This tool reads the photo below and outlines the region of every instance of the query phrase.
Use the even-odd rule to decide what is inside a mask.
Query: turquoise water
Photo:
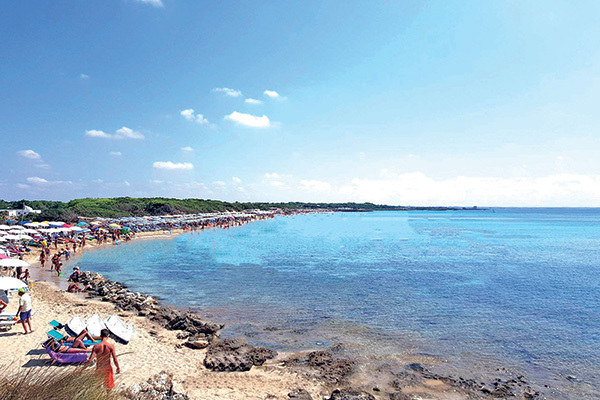
[[[251,341],[287,351],[323,347],[338,341],[354,343],[363,355],[427,355],[464,369],[493,371],[496,366],[510,366],[540,384],[552,386],[556,398],[600,398],[600,209],[497,209],[481,211],[339,213],[279,217],[238,227],[185,234],[170,240],[146,240],[86,253],[79,261],[83,268],[101,272],[110,278],[128,283],[133,290],[152,293],[177,306],[197,308],[204,315],[227,324],[224,335],[244,335]]]

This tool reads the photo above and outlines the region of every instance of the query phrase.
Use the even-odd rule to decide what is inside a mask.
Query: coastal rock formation
[[[312,396],[304,389],[298,388],[287,394],[290,399],[299,400],[313,400]]]
[[[124,284],[107,279],[98,273],[85,271],[80,278],[80,282],[87,288],[87,292],[90,297],[101,297],[102,301],[113,302],[118,310],[136,312],[138,316],[144,316],[170,330],[179,330],[187,332],[181,339],[189,339],[184,344],[191,348],[202,348],[207,347],[201,343],[205,340],[209,342],[217,337],[223,325],[202,321],[199,316],[190,312],[182,312],[174,308],[160,305],[157,299],[150,296],[132,292]]]
[[[346,383],[348,377],[354,372],[355,362],[349,359],[337,355],[334,346],[331,350],[325,351],[323,350],[311,352],[299,356],[297,355],[285,361],[286,366],[301,367],[308,367],[317,371],[320,378],[325,380],[329,384],[337,385]]]
[[[345,389],[339,390],[334,390],[328,400],[377,400],[374,396],[368,393],[352,389]]]
[[[277,354],[275,351],[261,347],[256,347],[249,345],[243,338],[236,338],[234,339],[226,339],[222,341],[213,341],[208,347],[207,353],[204,362],[205,367],[214,371],[249,371],[254,365],[258,366],[263,365],[266,360],[274,358]]]
[[[172,374],[165,371],[162,371],[147,380],[149,381],[134,385],[125,392],[125,398],[133,400],[189,400],[188,396],[178,392],[175,388]]]

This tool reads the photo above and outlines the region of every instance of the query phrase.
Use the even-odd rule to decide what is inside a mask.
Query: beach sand
[[[282,366],[280,361],[287,356],[283,354],[259,367],[253,367],[249,372],[212,372],[202,365],[207,350],[194,350],[178,345],[183,341],[176,338],[177,331],[170,331],[142,317],[135,316],[131,313],[116,310],[113,304],[94,299],[84,298],[83,294],[68,293],[57,286],[59,282],[55,272],[49,273],[48,263],[43,272],[37,260],[40,251],[33,251],[25,260],[32,264],[30,270],[33,283],[31,288],[34,316],[32,320],[34,332],[24,336],[22,326],[18,324],[8,332],[0,332],[0,368],[8,366],[13,372],[20,368],[62,368],[50,365],[50,359],[40,345],[47,337],[46,332],[52,327],[47,323],[53,319],[63,323],[75,315],[85,319],[96,313],[105,318],[116,313],[127,323],[132,322],[136,329],[136,334],[128,345],[115,344],[122,374],[114,376],[119,390],[144,381],[162,370],[172,373],[178,386],[193,399],[288,399],[287,394],[297,388],[304,388],[316,399],[328,393],[321,383],[292,372]],[[182,231],[174,231],[169,234],[158,232],[139,233],[138,239],[165,239],[176,237]],[[14,297],[10,302],[7,312],[15,312],[19,303]],[[88,242],[85,251],[97,247]]]
[[[176,338],[177,332],[164,329],[144,318],[121,312],[119,315],[127,322],[133,322],[137,333],[128,345],[115,344],[122,371],[120,375],[115,375],[118,389],[142,382],[162,370],[173,373],[175,381],[180,384],[181,390],[193,399],[261,399],[270,398],[285,399],[290,391],[296,388],[305,388],[316,398],[323,394],[323,387],[317,382],[311,381],[285,370],[280,364],[279,358],[271,361],[260,367],[254,367],[248,372],[212,372],[203,367],[203,361],[207,350],[194,350],[176,345],[182,341]],[[51,328],[47,323],[53,319],[64,322],[76,315],[86,318],[97,312],[102,318],[117,313],[113,304],[90,299],[83,299],[80,295],[68,293],[57,289],[51,282],[33,282],[31,293],[35,314],[32,320],[34,332],[25,336],[20,323],[8,332],[0,332],[0,367],[9,366],[11,370],[18,368],[62,368],[57,366],[51,366],[49,358],[40,345],[46,338],[46,332]],[[9,311],[15,311],[17,303],[14,299],[10,302]],[[152,336],[151,331],[157,332]]]

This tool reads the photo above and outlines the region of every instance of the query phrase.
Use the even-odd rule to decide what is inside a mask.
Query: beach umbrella
[[[9,234],[2,237],[7,240],[17,240],[19,239],[19,235]]]
[[[29,240],[34,239],[31,236],[27,235],[17,235],[19,236],[19,240]]]
[[[31,221],[21,221],[16,224],[21,225],[25,225],[33,222]]]
[[[1,230],[7,230],[11,229],[11,227],[7,225],[3,224],[1,224],[0,227]]]
[[[16,221],[10,219],[8,220],[4,221],[8,224],[15,224]]]
[[[0,260],[10,258],[10,257],[4,254],[0,254]]]
[[[27,285],[19,279],[11,277],[0,277],[0,290],[11,291],[16,290],[27,287]]]
[[[82,227],[84,226],[88,226],[89,224],[85,222],[81,221],[82,222],[79,222],[75,225],[78,226]]]
[[[9,258],[10,259],[4,259],[0,260],[0,267],[26,267],[26,268],[30,267],[30,264],[22,260]]]
[[[114,223],[107,225],[111,228],[115,228],[117,229],[122,227],[118,224]]]

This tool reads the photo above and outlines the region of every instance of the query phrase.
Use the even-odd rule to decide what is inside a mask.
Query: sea
[[[366,364],[387,362],[391,359],[422,362],[443,373],[487,379],[504,370],[523,376],[550,399],[600,399],[600,209],[562,208],[495,208],[482,210],[341,212],[277,217],[240,226],[187,233],[165,240],[141,240],[88,252],[75,261],[84,269],[99,272],[111,279],[127,283],[131,290],[155,295],[165,303],[194,310],[213,321],[226,324],[222,336],[242,336],[255,345],[263,345],[285,352],[322,349],[341,343]]]

